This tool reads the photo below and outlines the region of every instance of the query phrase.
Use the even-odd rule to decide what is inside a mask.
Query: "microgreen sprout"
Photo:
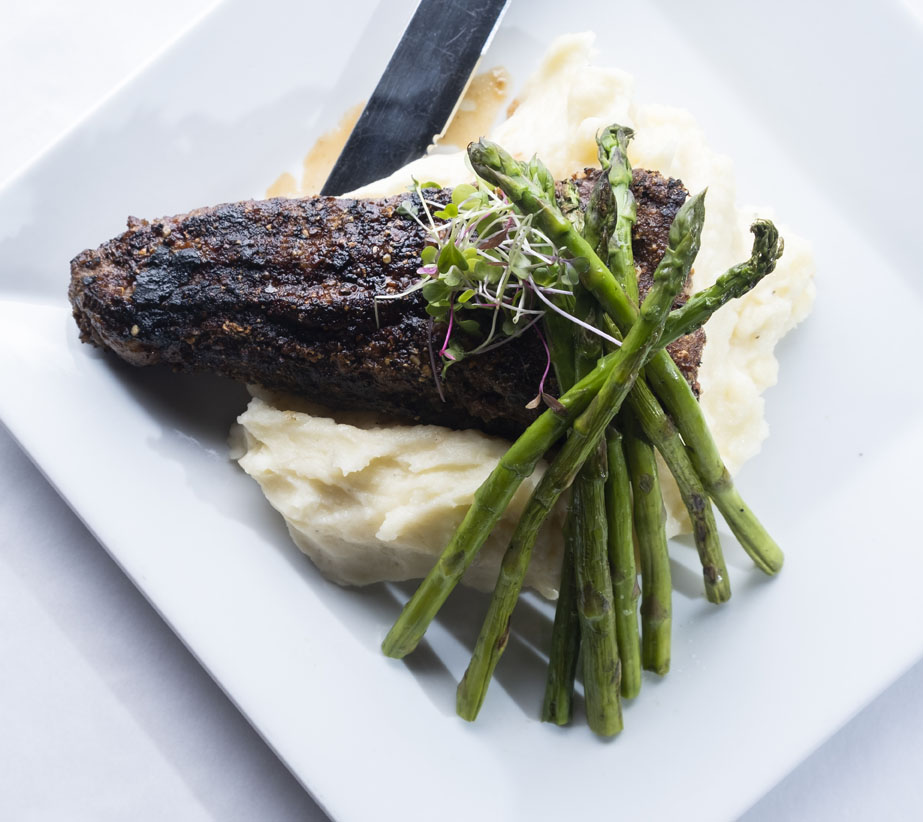
[[[561,257],[550,240],[533,222],[533,216],[520,213],[504,194],[482,183],[456,186],[447,204],[426,197],[427,191],[439,186],[415,181],[412,190],[416,197],[405,199],[398,210],[416,221],[426,234],[426,244],[421,252],[420,279],[401,293],[378,296],[376,300],[399,299],[421,290],[432,325],[446,329],[429,342],[442,362],[442,377],[450,366],[470,356],[490,351],[535,327],[549,309],[563,315],[576,324],[617,345],[619,341],[563,309],[554,299],[571,296],[586,260]],[[533,407],[545,394],[544,383],[550,368],[550,353],[542,337],[548,361]]]

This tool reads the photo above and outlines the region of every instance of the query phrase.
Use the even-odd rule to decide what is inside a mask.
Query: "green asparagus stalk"
[[[692,295],[683,306],[670,313],[660,343],[663,347],[703,325],[711,315],[730,300],[741,296],[749,291],[763,278],[774,270],[776,263],[783,253],[784,244],[773,222],[758,218],[751,226],[750,230],[755,235],[750,259],[732,267],[717,279],[713,285]]]
[[[567,392],[577,381],[573,324],[571,320],[554,311],[548,311],[542,319],[558,386],[562,392]],[[558,306],[572,316],[576,311],[575,300],[572,296],[563,296],[555,295],[553,299]]]
[[[605,438],[601,437],[577,477],[573,489],[580,536],[575,542],[574,558],[578,611],[583,654],[585,699],[588,724],[594,732],[604,736],[614,735],[623,729],[619,690],[621,673],[613,597],[607,546],[607,525],[605,505],[605,488],[607,476]]]
[[[780,571],[784,561],[783,553],[738,493],[728,470],[725,466],[693,392],[686,380],[670,360],[671,366],[652,368],[646,372],[650,386],[667,407],[688,451],[694,470],[738,541],[757,566],[770,576]],[[653,358],[650,365],[658,365]]]
[[[625,126],[611,125],[603,130],[597,137],[598,151],[601,167],[606,174],[615,205],[616,217],[615,227],[609,239],[607,251],[607,260],[612,273],[632,303],[638,303],[639,299],[637,280],[632,251],[632,232],[637,216],[636,202],[630,187],[632,180],[632,171],[627,155],[628,143],[634,135],[633,130]]]
[[[633,520],[629,473],[623,450],[622,435],[611,425],[607,433],[607,453],[608,475],[605,499],[608,524],[608,550],[612,576],[619,655],[621,666],[621,696],[632,699],[639,693],[641,685],[641,664],[638,625],[638,585],[632,524]]]
[[[784,561],[781,550],[739,495],[721,458],[696,399],[678,368],[666,352],[661,349],[652,355],[645,371],[648,381],[674,421],[692,456],[693,464],[705,487],[743,547],[761,570],[772,575],[780,569]],[[523,212],[535,215],[536,223],[558,247],[565,248],[572,256],[586,259],[588,268],[581,276],[581,283],[594,294],[622,332],[626,333],[637,320],[638,308],[631,302],[610,271],[590,246],[563,216],[560,211],[523,172],[520,164],[498,146],[483,140],[469,145],[469,157],[476,173],[483,179],[500,187]]]
[[[586,712],[591,729],[602,735],[613,735],[622,729],[620,690],[621,667],[613,589],[608,552],[609,523],[607,519],[606,492],[608,470],[605,437],[601,438],[576,477],[572,492],[573,502],[572,511],[577,518],[573,548],[579,626],[583,653]],[[581,377],[592,370],[602,353],[602,339],[581,329],[574,329],[576,374]],[[586,233],[590,235],[596,226],[605,226],[605,222],[597,219],[603,213],[596,192],[609,192],[601,196],[611,200],[611,191],[603,179],[603,187],[596,186],[587,214]],[[576,302],[578,316],[596,324],[598,307],[591,295],[578,287]]]
[[[611,425],[607,433],[607,479],[605,493],[608,550],[615,603],[615,617],[621,672],[621,695],[632,698],[639,692],[641,681],[640,649],[637,622],[637,578],[635,564],[630,485],[619,432]],[[636,301],[637,291],[631,244],[631,225],[635,218],[634,199],[629,188],[631,174],[624,151],[631,132],[610,127],[597,137],[602,172],[594,186],[586,206],[584,237],[599,257],[609,260],[613,273],[630,294],[633,283]],[[589,310],[590,314],[599,321],[598,310]],[[581,289],[581,293],[592,299],[585,290]]]
[[[604,176],[600,176],[591,192],[584,215],[584,225],[583,236],[587,243],[600,256],[608,253],[609,242],[617,221],[616,207],[612,189],[607,180]]]
[[[685,281],[698,247],[704,212],[701,194],[689,199],[678,212],[671,229],[668,247],[654,275],[654,283],[640,310],[638,319],[615,354],[615,364],[605,383],[586,409],[573,423],[570,435],[536,487],[521,517],[502,562],[497,584],[470,664],[458,688],[457,711],[464,718],[473,720],[480,709],[493,671],[505,648],[511,614],[519,595],[538,529],[562,492],[568,488],[618,410],[631,387],[655,340],[659,339],[671,303]]]
[[[565,524],[564,547],[559,592],[552,631],[550,655],[544,700],[541,716],[542,720],[560,725],[568,724],[572,715],[574,685],[581,640],[579,623],[574,562],[574,542],[578,537],[579,517],[572,498]]]
[[[627,458],[632,485],[634,520],[639,545],[642,587],[641,602],[641,623],[642,661],[644,668],[662,675],[668,673],[670,662],[671,621],[671,575],[665,530],[665,513],[653,447],[643,439],[638,431],[630,431],[625,439]]]
[[[656,398],[646,384],[639,380],[636,385],[639,390],[633,391],[626,404],[626,409],[642,428],[644,435],[660,453],[674,478],[689,516],[693,531],[693,535],[702,566],[706,596],[710,602],[719,603],[727,601],[731,594],[729,579],[710,500],[672,421],[663,411]]]
[[[607,436],[608,475],[606,498],[609,526],[609,552],[616,606],[616,620],[622,676],[621,695],[630,699],[638,694],[641,684],[641,661],[638,628],[638,590],[630,480],[621,435],[615,427],[610,427]],[[631,189],[632,173],[626,150],[634,132],[629,128],[612,124],[597,135],[598,153],[603,173],[598,180],[609,190],[613,206],[608,241],[605,249],[593,246],[598,255],[605,261],[632,304],[640,301],[632,248],[632,232],[637,214],[635,199]],[[587,206],[588,215],[596,210],[592,197]]]
[[[571,720],[575,676],[581,637],[577,600],[575,557],[585,553],[577,549],[577,542],[586,537],[589,530],[581,526],[581,517],[605,517],[605,510],[595,511],[580,504],[588,495],[578,494],[577,489],[582,481],[593,482],[592,460],[588,460],[578,475],[571,497],[564,532],[564,550],[558,601],[556,605],[542,713],[542,720],[564,725]],[[588,335],[558,314],[545,316],[546,335],[550,345],[559,385],[563,391],[570,388],[577,376],[584,376],[593,369],[602,352],[599,338]],[[610,209],[614,207],[610,188],[604,178],[591,192],[589,207],[581,224],[584,235],[594,247],[606,246],[610,220]],[[594,299],[579,288],[575,290],[579,299],[570,298],[570,313],[585,317],[589,309],[595,313]]]

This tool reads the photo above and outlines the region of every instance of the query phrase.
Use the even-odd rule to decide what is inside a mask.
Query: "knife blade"
[[[455,110],[481,55],[486,49],[509,0],[421,0],[381,79],[360,116],[321,191],[321,195],[338,195],[385,176],[422,155],[443,131]]]

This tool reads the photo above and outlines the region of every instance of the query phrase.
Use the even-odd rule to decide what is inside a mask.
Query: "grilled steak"
[[[333,407],[376,410],[386,414],[458,428],[473,427],[509,437],[517,435],[538,413],[524,407],[535,394],[547,358],[538,335],[529,333],[490,352],[464,360],[447,371],[441,400],[431,370],[429,323],[420,294],[376,304],[374,296],[400,293],[414,282],[425,235],[415,221],[397,211],[402,198],[353,200],[318,197],[305,199],[273,199],[220,205],[150,222],[129,218],[128,231],[95,250],[84,251],[72,261],[69,293],[82,340],[107,348],[136,366],[163,363],[183,371],[211,371],[271,389],[292,392]],[[636,169],[632,185],[639,209],[633,240],[642,293],[649,288],[652,274],[666,247],[669,225],[687,195],[681,182]],[[673,343],[669,351],[694,387],[704,336],[701,332]]]

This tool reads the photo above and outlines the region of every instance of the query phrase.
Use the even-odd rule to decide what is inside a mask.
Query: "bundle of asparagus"
[[[469,667],[457,690],[457,712],[468,721],[476,719],[495,668],[507,644],[512,613],[519,596],[538,529],[560,496],[571,488],[559,598],[553,629],[542,719],[564,725],[571,717],[578,657],[582,656],[587,722],[597,734],[613,735],[622,729],[621,698],[639,694],[642,668],[664,675],[670,666],[671,584],[664,515],[655,452],[659,452],[676,481],[692,524],[708,600],[718,604],[730,598],[730,587],[711,503],[715,504],[746,551],[761,570],[772,575],[782,567],[783,554],[736,491],[692,391],[663,346],[700,326],[724,303],[743,294],[773,270],[784,246],[772,222],[756,220],[752,255],[677,309],[670,309],[686,281],[698,251],[705,212],[705,191],[689,198],[676,215],[650,290],[641,304],[630,242],[635,211],[627,149],[632,130],[614,124],[598,135],[601,173],[584,212],[561,208],[550,172],[536,159],[520,163],[496,145],[483,140],[468,147],[473,170],[502,201],[499,215],[477,210],[461,230],[452,226],[440,248],[423,253],[437,287],[430,285],[431,314],[450,323],[474,289],[451,293],[482,255],[489,260],[514,219],[551,248],[537,258],[557,263],[558,278],[539,290],[530,274],[528,281],[552,310],[540,314],[561,394],[514,443],[476,493],[466,517],[383,641],[383,653],[399,659],[413,650],[509,504],[520,483],[559,440],[564,439],[532,495],[511,538]],[[454,204],[436,216],[458,220],[460,207]],[[527,239],[516,239],[510,252],[522,253]],[[464,352],[442,347],[450,362]],[[481,236],[480,250],[460,241]],[[636,548],[640,561],[640,622]],[[504,305],[502,276],[496,306]],[[524,312],[522,298],[507,307]]]

